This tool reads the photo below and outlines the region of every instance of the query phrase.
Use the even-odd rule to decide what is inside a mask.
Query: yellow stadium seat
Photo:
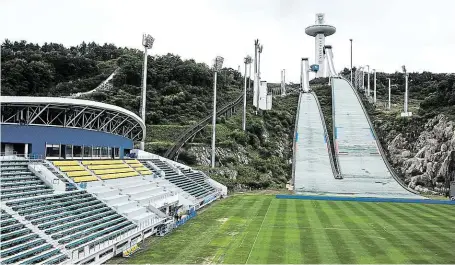
[[[98,175],[110,174],[117,173],[129,172],[133,172],[135,171],[131,168],[122,168],[120,169],[109,169],[93,170],[94,173]]]
[[[62,160],[58,161],[53,161],[53,164],[56,166],[74,166],[79,165],[78,161],[72,160]]]
[[[127,172],[125,173],[110,174],[104,175],[103,175],[98,176],[102,179],[113,179],[127,177],[137,176],[140,175],[136,172]]]
[[[137,164],[141,163],[137,160],[135,159],[133,160],[124,160],[125,163],[130,164]]]
[[[94,176],[87,176],[83,177],[77,177],[73,178],[74,182],[78,183],[79,182],[83,182],[96,181],[99,179]]]
[[[144,171],[149,169],[143,166],[141,167],[133,168],[137,171]]]
[[[81,162],[83,163],[81,164],[88,165],[106,165],[119,164],[123,164],[123,161],[121,160],[86,160]]]
[[[151,175],[152,173],[152,172],[148,170],[144,171],[146,170],[142,171],[139,171],[140,174],[145,175]]]
[[[143,165],[141,164],[129,164],[130,166],[134,168],[143,167]]]
[[[65,172],[70,171],[78,171],[85,170],[85,168],[79,165],[75,166],[60,166],[59,168],[60,170]]]
[[[88,168],[92,170],[99,169],[107,169],[124,168],[128,168],[130,167],[126,164],[115,164],[111,165],[87,165]]]
[[[86,176],[91,176],[91,173],[85,170],[83,171],[77,171],[65,172],[69,177],[73,177]]]

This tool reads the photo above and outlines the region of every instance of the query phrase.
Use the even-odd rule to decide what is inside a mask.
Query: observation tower
[[[325,44],[325,37],[332,35],[336,32],[336,28],[333,26],[325,24],[325,14],[319,12],[316,16],[316,20],[314,25],[309,26],[305,29],[305,33],[310,36],[315,37],[315,54],[316,62],[319,66],[319,70],[316,74],[316,77],[324,77],[325,75],[324,56],[323,51]]]

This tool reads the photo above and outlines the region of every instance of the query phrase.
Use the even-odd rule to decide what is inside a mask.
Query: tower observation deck
[[[333,26],[325,24],[325,14],[319,12],[316,16],[316,20],[314,25],[309,26],[305,29],[305,33],[310,36],[315,37],[315,56],[316,62],[319,66],[319,70],[317,73],[316,77],[324,77],[325,75],[324,56],[323,51],[325,44],[325,37],[332,35],[336,32],[336,28]]]

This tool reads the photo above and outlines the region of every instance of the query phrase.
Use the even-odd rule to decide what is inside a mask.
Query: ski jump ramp
[[[294,190],[298,193],[323,193],[335,190],[337,185],[335,177],[336,173],[330,153],[327,134],[322,112],[319,107],[319,103],[315,94],[311,93],[301,93],[299,100],[298,115],[296,127],[294,153],[295,151]]]
[[[332,78],[332,100],[334,133],[335,153],[339,166],[339,172],[343,178],[341,182],[342,190],[359,196],[376,197],[421,198],[423,197],[415,194],[403,184],[395,174],[387,161],[371,122],[357,93],[348,81],[340,77]]]
[[[331,152],[323,115],[315,93],[300,93],[295,134],[293,179],[294,190],[297,194],[316,195],[333,195],[342,196],[422,199],[424,197],[417,195],[403,185],[387,163],[385,156],[377,140],[370,121],[356,92],[347,81],[341,78],[332,78],[333,122],[334,129],[335,161]]]

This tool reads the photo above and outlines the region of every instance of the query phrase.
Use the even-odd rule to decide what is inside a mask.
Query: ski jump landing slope
[[[332,78],[332,99],[335,153],[339,166],[339,172],[343,178],[340,182],[340,192],[359,196],[370,197],[422,198],[424,198],[413,193],[403,184],[398,181],[400,181],[386,161],[385,155],[381,148],[371,123],[362,104],[358,95],[349,82],[341,78]]]
[[[294,189],[297,193],[304,194],[312,194],[317,193],[326,194],[327,191],[332,191],[336,190],[337,183],[334,175],[333,162],[330,156],[327,141],[327,133],[323,121],[322,113],[320,110],[316,96],[312,93],[302,93],[299,100],[298,115],[296,127],[295,140]]]

